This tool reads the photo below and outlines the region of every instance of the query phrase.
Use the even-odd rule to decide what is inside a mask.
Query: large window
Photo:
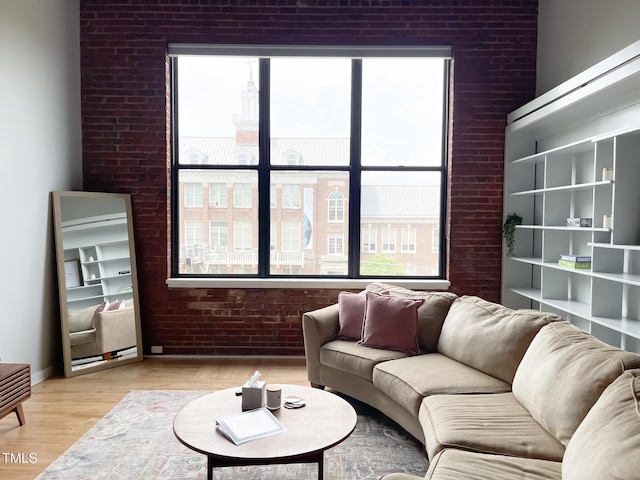
[[[443,278],[444,255],[439,232],[444,232],[448,83],[448,59],[443,50],[416,49],[334,48],[327,49],[275,47],[206,47],[170,46],[172,85],[173,202],[172,275],[273,277],[284,276],[371,278],[380,277]],[[208,265],[207,272],[192,266]]]

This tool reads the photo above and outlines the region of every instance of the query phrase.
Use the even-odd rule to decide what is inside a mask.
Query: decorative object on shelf
[[[573,218],[567,218],[567,227],[573,227],[588,228],[592,227],[593,222],[592,218],[584,217],[575,217]]]
[[[602,181],[612,181],[613,179],[613,169],[611,168],[603,168],[602,173]]]
[[[562,254],[559,259],[572,262],[586,262],[590,263],[592,259],[593,258],[589,255],[580,255]]]
[[[603,214],[603,228],[606,228],[611,229],[613,225],[612,224],[612,216],[610,215],[605,214],[604,216]]]
[[[591,261],[573,261],[560,259],[558,262],[558,265],[561,266],[574,269],[585,269],[587,270],[591,268]]]
[[[522,217],[514,212],[508,215],[503,225],[503,236],[505,240],[507,248],[507,255],[512,255],[515,242],[515,231],[517,226],[522,224]]]
[[[66,288],[70,288],[79,287],[81,283],[80,274],[80,266],[79,261],[74,260],[64,262],[65,284]]]

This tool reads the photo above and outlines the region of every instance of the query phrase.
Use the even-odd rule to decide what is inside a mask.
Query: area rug
[[[136,390],[128,393],[124,399],[82,437],[38,476],[36,480],[183,480],[206,479],[206,457],[190,450],[176,440],[172,430],[172,422],[178,411],[189,402],[210,392],[202,391]],[[356,430],[345,441],[325,453],[325,479],[330,480],[376,480],[388,472],[407,472],[422,475],[427,471],[428,463],[423,446],[399,426],[378,411],[358,401],[345,397],[354,407],[359,415]],[[317,480],[317,466],[313,464],[259,466],[215,468],[212,477],[217,480],[241,479],[252,480]]]

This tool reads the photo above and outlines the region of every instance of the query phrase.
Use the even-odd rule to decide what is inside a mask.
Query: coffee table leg
[[[303,457],[305,458],[296,458],[295,460],[288,462],[284,461],[284,463],[318,463],[318,480],[324,480],[324,451]],[[249,461],[245,462],[241,461],[237,463],[220,463],[215,461],[215,457],[207,455],[207,480],[213,480],[213,468],[215,467],[241,465],[265,465],[270,464],[273,462],[264,462],[252,463]],[[279,463],[284,460],[274,459],[273,463]]]
[[[324,478],[324,452],[323,450],[320,454],[318,461],[318,478],[319,480],[323,480]]]

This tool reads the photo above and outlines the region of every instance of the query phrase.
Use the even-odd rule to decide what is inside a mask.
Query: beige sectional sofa
[[[565,479],[575,480],[640,479],[640,356],[603,343],[555,315],[534,310],[513,310],[477,297],[456,295],[446,292],[419,292],[375,282],[359,295],[366,298],[362,338],[344,338],[345,326],[340,317],[348,311],[338,304],[303,314],[303,327],[308,376],[312,385],[331,388],[372,405],[394,420],[425,445],[430,464],[426,477],[395,473],[385,476],[385,480],[403,480],[425,478],[434,480]],[[365,335],[370,311],[368,306],[381,296],[416,299],[417,336],[420,353],[367,345]],[[345,300],[362,302],[360,298],[351,298]]]
[[[68,319],[69,335],[71,350],[71,359],[77,359],[95,356],[101,356],[105,359],[110,359],[113,352],[127,349],[137,345],[137,335],[133,300],[129,299],[120,304],[118,308],[112,310],[104,309],[104,304],[95,305],[79,310],[69,310]]]

